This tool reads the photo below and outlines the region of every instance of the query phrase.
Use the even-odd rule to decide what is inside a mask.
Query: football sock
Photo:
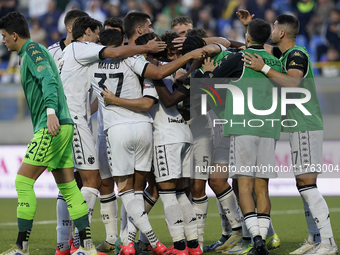
[[[75,233],[74,237],[73,246],[78,247],[80,246],[80,243],[79,232],[77,228],[75,228]]]
[[[145,190],[144,191],[143,196],[144,200],[144,204],[145,210],[147,213],[148,214],[151,210],[153,206],[154,206],[158,199],[153,197]],[[139,240],[140,241],[144,243],[144,244],[148,244],[148,240],[146,236],[141,232],[140,231]]]
[[[197,226],[197,220],[196,215],[194,211],[193,205],[190,202],[184,191],[185,190],[177,190],[176,192],[176,196],[181,209],[183,215],[184,225],[185,236],[187,241],[195,240],[198,239]]]
[[[128,242],[135,242],[136,236],[138,232],[138,228],[134,225],[132,221],[128,218]],[[142,207],[144,210],[144,204],[143,191],[135,191],[135,196],[136,202],[139,204],[136,206]]]
[[[267,235],[269,237],[274,235],[275,234],[275,230],[274,229],[271,220],[270,223]]]
[[[305,200],[308,205],[313,218],[320,233],[321,243],[327,246],[334,246],[335,242],[334,241],[333,234],[330,222],[330,217],[328,207],[326,202],[319,191],[316,185],[306,185],[298,187],[298,189],[301,195]]]
[[[205,223],[207,215],[208,207],[208,198],[206,195],[200,198],[192,198],[192,204],[195,214],[196,214],[197,224],[198,240],[200,244],[203,244],[203,239]]]
[[[90,227],[86,227],[86,228],[80,231],[79,232],[80,246],[86,249],[90,249],[93,248],[93,244],[91,236],[91,232]]]
[[[185,250],[186,248],[186,244],[184,240],[180,241],[174,242],[174,248],[178,250]]]
[[[22,232],[18,232],[18,235],[16,243],[17,246],[24,251],[27,251],[28,249],[28,241],[30,236],[31,230],[32,229],[28,229],[28,230]]]
[[[112,194],[105,195],[101,195],[100,198],[101,211],[100,211],[103,223],[105,227],[106,233],[106,240],[108,243],[115,244],[116,241],[118,237],[117,214],[118,210],[118,206],[116,197],[114,192],[110,193]]]
[[[57,200],[56,213],[57,211],[57,228],[56,226],[57,234],[57,246],[60,251],[65,251],[71,248],[69,243],[70,237],[73,229],[73,222],[70,216],[69,212],[67,208],[68,207],[66,202],[64,198],[60,192],[59,192]]]
[[[267,235],[271,220],[269,214],[258,213],[257,215],[258,219],[259,226],[260,230],[260,234],[263,240],[266,240]]]
[[[247,228],[251,234],[253,238],[256,236],[260,235],[260,231],[259,224],[257,216],[258,215],[254,212],[250,212],[244,215],[245,223],[245,224]]]
[[[148,219],[147,213],[145,212],[144,207],[140,206],[139,200],[135,198],[134,190],[129,190],[118,194],[121,198],[127,212],[129,218],[136,227],[142,232],[146,235],[152,248],[158,247],[157,246],[157,244],[158,240],[156,236],[153,231]]]
[[[308,241],[311,243],[318,243],[321,241],[320,238],[320,233],[314,221],[313,217],[311,213],[308,205],[306,201],[303,196],[301,196],[303,203],[304,213],[305,211],[305,217],[308,229],[309,234],[308,235]]]
[[[158,199],[153,197],[145,190],[144,190],[143,194],[144,202],[144,206],[147,213],[149,213],[151,210],[153,206],[154,206]]]
[[[184,231],[184,224],[183,215],[177,199],[176,196],[176,190],[174,189],[160,189],[159,191],[159,195],[163,203],[165,218],[170,234],[174,243],[176,242],[183,241],[185,240]]]
[[[232,231],[231,226],[222,207],[222,206],[217,197],[216,198],[217,206],[218,208],[221,220],[222,232],[222,237],[227,237]]]
[[[242,234],[244,238],[250,238],[251,240],[251,235],[246,225],[245,224],[245,220],[243,216],[242,216],[241,220],[242,230]]]
[[[232,231],[240,231],[241,229],[241,218],[239,210],[237,203],[236,197],[230,185],[227,189],[220,194],[216,195],[216,196],[221,204],[224,212],[226,212],[226,216],[232,228]]]
[[[82,187],[81,190],[81,192],[83,195],[87,204],[88,210],[88,216],[90,225],[91,225],[92,217],[95,204],[97,196],[99,191],[97,189],[89,187]]]
[[[122,242],[124,246],[128,245],[128,219],[127,212],[126,212],[124,204],[122,202],[121,206],[120,221],[120,237]]]
[[[33,187],[35,180],[21,175],[17,175],[15,181],[15,185],[18,197],[17,214],[17,220],[19,232],[16,244],[25,251],[28,249],[28,241],[32,227],[37,205],[36,197],[34,191]]]
[[[78,229],[80,231],[84,230],[85,228],[89,226],[88,213],[87,205],[85,200],[76,183],[74,179],[73,181],[67,183],[57,184],[57,186],[59,189],[64,198],[68,205],[68,207],[69,213],[74,223],[74,224]]]

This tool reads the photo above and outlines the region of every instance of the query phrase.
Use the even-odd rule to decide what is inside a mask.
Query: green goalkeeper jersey
[[[47,127],[47,119],[46,108],[52,108],[54,109],[59,120],[60,125],[67,124],[73,124],[73,122],[70,115],[65,96],[62,83],[55,63],[53,58],[44,46],[34,42],[29,38],[18,53],[21,58],[21,65],[20,69],[21,77],[21,81],[28,106],[30,110],[34,133],[43,128]]]
[[[283,126],[282,131],[285,132],[311,131],[316,130],[323,130],[323,122],[322,115],[317,95],[315,84],[314,76],[312,68],[312,64],[308,53],[304,47],[298,46],[294,46],[287,51],[280,57],[283,67],[283,73],[287,74],[287,71],[292,68],[301,70],[304,74],[304,76],[299,86],[301,88],[307,89],[311,93],[311,97],[309,101],[302,104],[309,112],[312,115],[305,115],[296,105],[292,104],[287,104],[287,109],[286,116],[284,116],[285,121],[287,125]],[[298,99],[306,97],[301,93],[290,93],[286,98],[293,99],[291,98]]]

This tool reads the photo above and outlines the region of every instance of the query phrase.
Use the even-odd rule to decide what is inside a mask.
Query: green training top
[[[237,86],[243,92],[244,98],[244,114],[242,115],[233,114],[233,95],[228,91],[226,100],[225,115],[225,119],[230,122],[224,126],[224,136],[233,135],[249,135],[280,139],[281,123],[281,101],[278,88],[278,92],[276,110],[272,113],[268,115],[260,115],[252,113],[248,107],[248,99],[251,95],[248,92],[248,88],[252,88],[252,93],[253,107],[257,110],[262,110],[262,111],[271,109],[273,102],[273,88],[276,87],[264,74],[243,66],[243,70],[240,78],[231,80],[229,84]],[[261,47],[252,47],[240,52],[249,52],[252,54],[256,53],[262,57],[265,63],[278,72],[282,72],[282,66],[280,60],[269,54]]]
[[[18,53],[22,57],[20,70],[21,76],[21,81],[28,106],[30,110],[34,133],[43,128],[47,127],[47,119],[46,108],[53,108],[56,112],[56,116],[58,117],[60,125],[67,124],[73,124],[67,104],[61,80],[54,59],[44,46],[34,42],[30,39],[28,39]]]
[[[291,119],[296,121],[285,120],[286,126],[293,126],[297,123],[296,127],[283,127],[282,130],[284,132],[292,132],[305,131],[322,130],[324,129],[322,115],[317,95],[315,84],[314,76],[312,68],[312,64],[308,53],[304,47],[299,46],[295,46],[291,48],[280,57],[280,61],[281,61],[284,68],[283,73],[287,74],[287,70],[291,68],[296,68],[302,70],[299,67],[306,65],[304,74],[305,74],[299,86],[300,88],[304,88],[310,91],[311,95],[311,99],[307,103],[302,104],[312,115],[305,115],[299,108],[292,104],[287,105],[287,109],[286,116],[283,117],[286,119]],[[293,98],[303,98],[306,96],[301,93],[291,93],[286,97]],[[303,58],[307,59],[306,63],[303,62]]]

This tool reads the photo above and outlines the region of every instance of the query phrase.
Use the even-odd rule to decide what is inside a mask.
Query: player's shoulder
[[[292,58],[293,57],[309,59],[309,56],[306,50],[305,50],[301,47],[296,47],[298,46],[294,47],[288,54],[288,57]]]
[[[27,47],[26,49],[26,53],[29,57],[34,63],[37,63],[45,59],[46,58],[45,54],[46,49],[43,48],[43,46],[35,42],[30,42]]]
[[[47,50],[49,51],[53,50],[54,51],[61,48],[60,43],[61,42],[57,42],[53,44],[48,47]]]

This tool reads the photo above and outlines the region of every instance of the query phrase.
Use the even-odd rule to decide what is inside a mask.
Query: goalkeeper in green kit
[[[70,215],[80,232],[81,246],[74,254],[91,255],[97,254],[92,242],[88,218],[88,211],[86,203],[74,180],[73,173],[72,144],[74,126],[70,115],[58,70],[52,57],[43,45],[35,43],[30,39],[28,24],[23,15],[18,12],[12,12],[0,19],[0,27],[3,37],[2,41],[10,51],[17,51],[21,59],[20,71],[22,84],[28,106],[30,110],[34,133],[16,177],[15,184],[18,196],[17,219],[19,231],[16,244],[10,249],[0,255],[29,255],[28,242],[37,206],[37,202],[33,188],[35,181],[46,169],[52,172],[58,187],[67,202]]]

